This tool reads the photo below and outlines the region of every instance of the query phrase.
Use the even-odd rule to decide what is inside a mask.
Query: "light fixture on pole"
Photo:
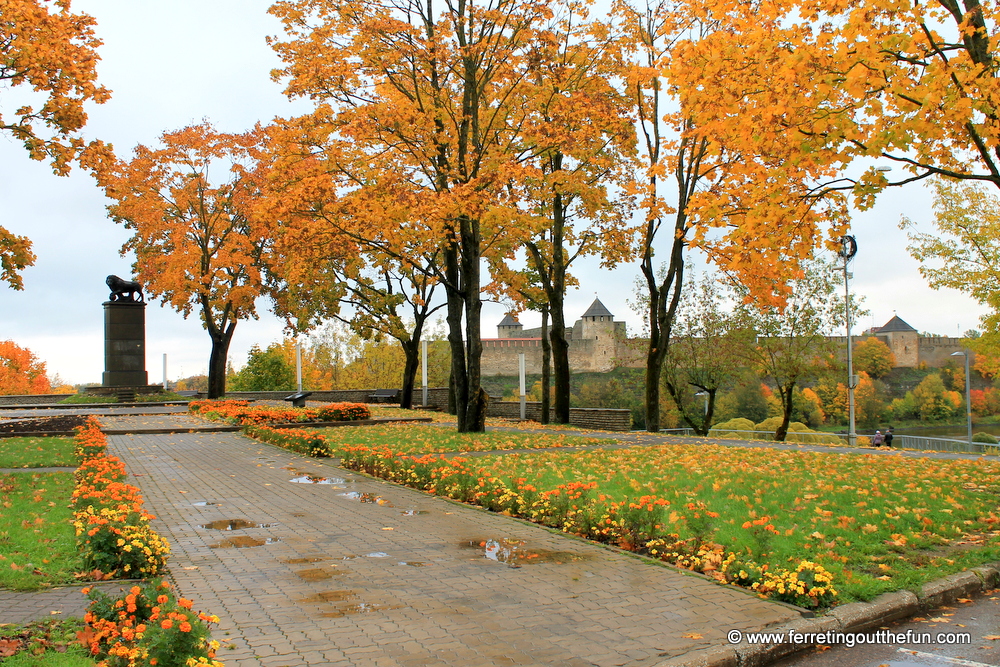
[[[709,399],[709,392],[705,391],[701,391],[694,394],[695,397],[701,396],[704,397],[704,412],[706,419],[708,415]],[[709,425],[705,424],[706,428]]]
[[[951,354],[950,356],[965,356],[965,394],[966,402],[967,432],[968,442],[972,444],[972,412],[970,382],[970,362],[968,350],[962,350]]]
[[[855,238],[849,234],[840,238],[841,246],[837,253],[843,260],[843,267],[845,287],[845,311],[847,342],[848,399],[849,417],[848,446],[855,446],[857,441],[855,418],[855,389],[858,383],[858,379],[853,372],[853,349],[851,330],[852,326],[851,317],[849,283],[851,276],[848,270],[849,263],[857,253],[857,244]]]

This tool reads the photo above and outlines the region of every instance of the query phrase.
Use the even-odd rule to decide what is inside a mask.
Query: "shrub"
[[[184,598],[176,598],[167,582],[158,580],[131,587],[128,593],[118,598],[111,597],[98,590],[84,589],[92,601],[84,618],[88,628],[80,637],[92,654],[109,667],[131,667],[139,665],[155,665],[159,667],[183,667],[190,664],[222,667],[214,658],[220,644],[211,640],[209,628],[211,623],[218,623],[218,617],[192,611],[193,602]]]
[[[749,419],[743,418],[735,418],[715,425],[709,432],[709,436],[714,437],[724,437],[728,435],[740,435],[735,431],[751,431],[755,430],[755,423]]]
[[[972,440],[973,442],[991,444],[998,444],[998,439],[994,436],[988,433],[984,432],[978,432],[973,435]]]
[[[244,428],[244,432],[250,437],[287,449],[312,456],[324,458],[332,456],[331,448],[322,435],[311,433],[305,433],[290,429],[277,429],[264,425],[249,425]]]
[[[106,456],[106,440],[95,418],[90,417],[85,425],[77,429],[77,454],[83,459],[76,473],[77,484],[72,495],[74,506],[73,522],[85,566],[90,571],[96,570],[108,574],[121,573],[127,576],[153,576],[163,572],[169,549],[168,543],[153,530],[149,523],[154,517],[142,508],[142,498],[138,488],[120,481],[126,475],[124,465],[118,458]]]

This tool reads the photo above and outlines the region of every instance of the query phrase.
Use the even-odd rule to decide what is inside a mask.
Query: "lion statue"
[[[117,301],[144,302],[144,298],[141,286],[138,282],[134,281],[125,280],[115,275],[109,275],[106,279],[106,284],[111,290],[109,301]]]

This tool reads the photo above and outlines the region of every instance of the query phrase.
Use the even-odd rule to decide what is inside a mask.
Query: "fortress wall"
[[[542,370],[542,354],[541,341],[537,339],[526,339],[502,340],[484,340],[481,361],[482,375],[509,375],[516,376],[519,372],[519,353],[525,353],[525,373],[530,374],[540,374]]]
[[[570,424],[578,427],[614,431],[631,431],[631,411],[623,409],[584,408],[570,408]],[[487,410],[488,416],[512,419],[520,419],[520,402],[491,400]],[[541,413],[541,402],[526,402],[526,418],[535,421],[540,421]]]
[[[960,338],[955,337],[935,336],[933,337],[919,337],[918,344],[919,351],[918,364],[924,364],[928,367],[935,368],[943,367],[950,362],[956,365],[964,365],[964,360],[960,357],[951,357],[952,353],[965,351]],[[975,364],[975,354],[970,352],[970,365]]]

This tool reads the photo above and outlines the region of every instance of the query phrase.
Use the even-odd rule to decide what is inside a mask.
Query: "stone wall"
[[[70,394],[52,394],[48,395],[14,395],[0,396],[0,405],[18,405],[41,404],[53,404],[58,403],[68,397]]]
[[[918,341],[919,357],[918,365],[923,364],[930,368],[939,368],[950,364],[964,367],[965,360],[960,356],[951,357],[952,353],[965,351],[960,338],[954,337],[935,336],[931,337],[919,337]],[[970,366],[975,363],[975,356],[970,350]]]
[[[570,414],[570,424],[578,427],[617,431],[631,431],[631,415],[629,410],[594,408],[572,408]],[[343,390],[313,391],[308,401],[366,403],[373,390]],[[51,395],[0,396],[0,405],[53,404],[66,398],[67,394]],[[518,419],[520,415],[520,402],[505,402],[493,397],[486,412],[491,417]],[[256,392],[227,392],[227,398],[252,400],[281,400],[293,393],[288,391]],[[428,388],[428,405],[447,412],[448,402],[448,388]],[[541,402],[526,402],[526,411],[528,419],[539,421],[541,413]],[[419,404],[422,400],[422,387],[414,390],[414,403]],[[205,398],[204,393],[197,398]]]

